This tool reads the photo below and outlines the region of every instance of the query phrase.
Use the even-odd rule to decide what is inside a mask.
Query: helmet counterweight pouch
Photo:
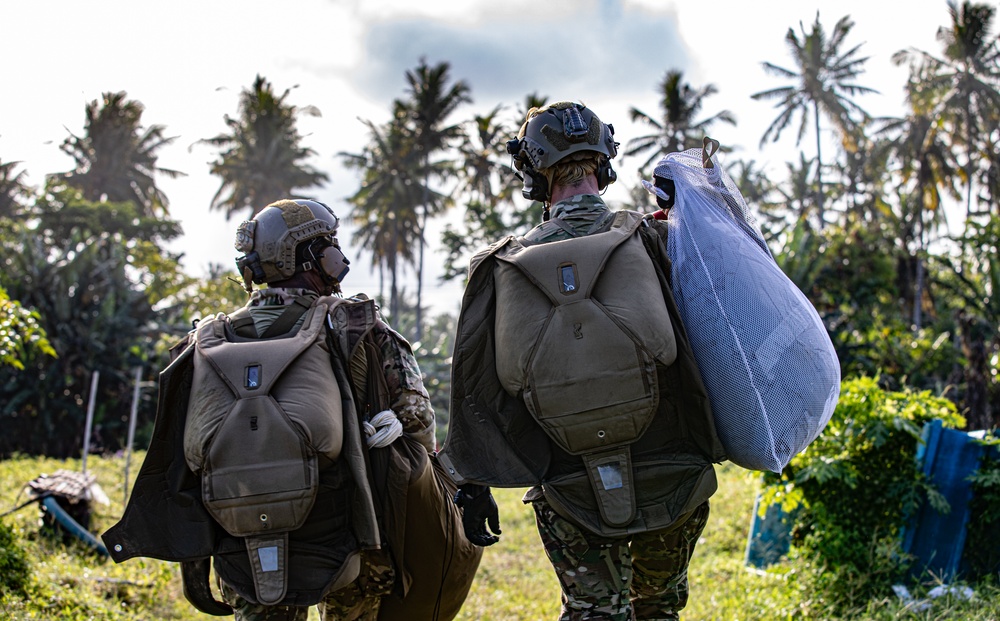
[[[618,211],[609,231],[561,241],[525,246],[513,237],[496,249],[495,279],[497,293],[496,336],[497,373],[502,385],[511,395],[521,395],[529,411],[554,442],[571,454],[582,455],[603,522],[614,527],[623,527],[635,518],[636,504],[629,445],[640,437],[652,421],[659,403],[657,364],[670,365],[677,357],[675,336],[657,276],[637,231],[642,222],[641,213]]]
[[[287,586],[288,533],[301,527],[315,502],[319,478],[318,455],[337,460],[344,440],[341,401],[325,344],[326,305],[313,308],[298,331],[290,336],[259,340],[236,336],[224,314],[198,324],[193,378],[184,438],[185,458],[192,471],[201,475],[203,503],[214,519],[231,535],[245,538],[258,603],[274,606],[284,598]],[[321,398],[317,398],[317,386],[323,386]]]

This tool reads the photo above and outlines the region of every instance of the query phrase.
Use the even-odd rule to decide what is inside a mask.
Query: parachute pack
[[[667,252],[671,262],[672,289],[712,404],[717,431],[731,461],[745,468],[779,473],[794,456],[814,440],[828,423],[840,394],[840,365],[828,333],[814,306],[777,266],[745,201],[728,174],[718,166],[706,140],[706,148],[668,154],[656,167],[653,176],[673,180],[676,194],[674,207],[669,211]]]
[[[194,335],[193,378],[184,433],[184,456],[190,470],[201,476],[203,504],[214,519],[232,536],[244,538],[257,602],[271,606],[285,599],[289,575],[289,532],[302,527],[317,497],[320,458],[333,462],[340,456],[344,435],[341,398],[325,341],[328,306],[321,304],[307,312],[302,327],[284,337],[256,339],[236,335],[225,314],[200,322]],[[335,581],[344,584],[356,576],[340,575]]]
[[[603,522],[616,528],[629,524],[635,515],[635,491],[628,445],[640,437],[652,421],[660,397],[657,379],[657,364],[670,365],[677,357],[676,339],[658,280],[636,229],[642,225],[642,214],[620,210],[608,231],[571,239],[526,246],[512,237],[496,249],[495,279],[498,299],[495,330],[497,375],[508,394],[522,395],[525,405],[549,437],[569,453],[584,457]]]

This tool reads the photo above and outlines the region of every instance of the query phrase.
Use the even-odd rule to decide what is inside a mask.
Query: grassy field
[[[213,618],[195,611],[183,597],[177,565],[148,559],[134,559],[119,565],[91,554],[82,546],[67,547],[39,535],[39,512],[33,503],[1,519],[13,529],[18,543],[28,554],[32,575],[27,598],[0,592],[0,619],[56,621],[115,620],[201,620]],[[820,602],[810,601],[783,576],[796,569],[783,564],[768,572],[749,571],[743,562],[757,480],[755,474],[727,465],[720,468],[720,489],[712,502],[712,516],[690,567],[691,599],[683,617],[686,621],[776,621],[819,618]],[[529,621],[557,619],[559,610],[559,588],[540,547],[531,510],[519,501],[523,490],[495,490],[501,512],[502,542],[487,549],[473,588],[458,621]],[[894,598],[871,602],[848,618],[859,621],[885,621],[897,619],[975,621],[1000,621],[1000,587],[979,587],[974,599],[968,602],[945,598],[935,599],[921,611]],[[62,469],[80,470],[80,462],[26,458],[0,461],[0,514],[27,499],[20,493],[27,482],[42,474]],[[112,501],[110,506],[96,505],[91,529],[98,533],[111,526],[122,513],[124,494],[124,459],[91,458],[87,465]],[[133,458],[130,473],[134,479],[142,454]]]

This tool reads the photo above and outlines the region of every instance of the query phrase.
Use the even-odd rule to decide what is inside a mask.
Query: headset
[[[266,237],[266,241],[256,240],[264,225],[260,220],[266,218],[268,227],[273,227],[277,221],[281,227],[288,227],[281,212],[272,212],[270,207],[283,208],[280,202],[270,205],[251,220],[245,221],[237,229],[236,248],[245,254],[236,259],[236,265],[243,277],[245,290],[252,291],[252,283],[261,284],[289,277],[293,273],[316,270],[327,285],[338,285],[348,273],[350,262],[342,252],[336,236],[339,220],[327,205],[318,201],[302,199],[290,199],[289,201],[310,209],[315,218],[280,235],[274,240],[274,233]],[[272,250],[276,256],[267,258],[266,263],[254,246],[258,241]],[[311,236],[312,238],[295,244],[296,236]],[[316,216],[317,212],[330,214],[328,218]],[[293,261],[295,265],[294,272],[290,270]]]
[[[618,178],[609,161],[616,155],[619,143],[615,142],[613,125],[601,123],[597,116],[580,104],[562,102],[545,108],[525,122],[521,132],[524,138],[515,138],[506,142],[506,152],[512,156],[516,177],[523,182],[522,195],[525,199],[547,203],[552,196],[547,178],[537,168],[550,166],[572,153],[582,151],[594,151],[599,154],[596,174],[599,191],[603,191]],[[530,134],[538,134],[554,148],[548,153],[547,147]],[[567,152],[556,160],[551,157],[563,151]],[[589,112],[590,122],[585,121],[583,111]]]
[[[308,259],[302,262],[301,272],[313,269],[318,269],[326,284],[340,284],[349,271],[350,262],[343,253],[336,238],[318,238],[309,243],[305,250]]]

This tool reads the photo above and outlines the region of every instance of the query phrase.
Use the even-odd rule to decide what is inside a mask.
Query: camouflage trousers
[[[532,501],[539,533],[547,555],[555,570],[562,589],[562,609],[560,621],[634,621],[658,621],[677,620],[688,599],[687,569],[696,544],[707,523],[710,505],[707,501],[666,529],[633,535],[629,538],[611,539],[598,536],[583,530],[556,513],[543,497]]]
[[[347,586],[327,595],[318,605],[321,621],[376,621],[382,597],[391,592],[395,577],[395,571],[391,565],[380,562],[373,562],[371,558],[363,555],[361,573],[359,577]],[[219,580],[219,585],[224,601],[234,608],[235,621],[308,621],[309,606],[270,606],[252,603],[240,596],[225,581]]]

